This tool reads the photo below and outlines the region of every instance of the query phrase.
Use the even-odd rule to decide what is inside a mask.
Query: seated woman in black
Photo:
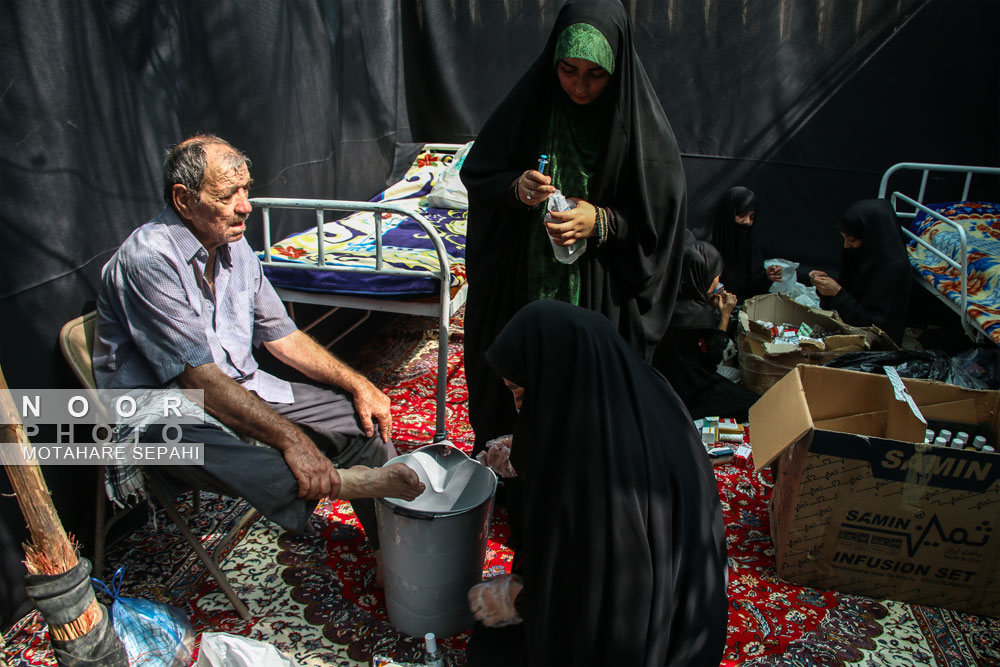
[[[781,281],[783,271],[777,266],[765,268],[763,255],[752,234],[758,208],[758,198],[754,191],[742,186],[736,186],[727,191],[716,208],[710,242],[717,248],[723,259],[724,269],[721,279],[728,291],[736,295],[738,303],[758,294],[768,293],[772,282]]]
[[[654,354],[653,365],[664,374],[695,419],[710,416],[732,417],[746,422],[749,408],[760,396],[716,372],[730,340],[726,334],[732,310],[736,304],[736,295],[721,288],[720,279],[724,266],[721,255],[713,245],[704,241],[693,241],[685,247],[678,301],[667,332]]]
[[[670,385],[628,346],[626,341],[602,314],[562,302],[541,299],[519,310],[486,352],[487,361],[512,392],[517,413],[509,459],[523,487],[519,500],[522,514],[513,575],[502,575],[470,589],[470,606],[480,621],[469,644],[469,664],[594,665],[718,665],[724,651],[727,619],[726,550],[717,483],[699,435]]]
[[[810,280],[820,295],[822,308],[835,310],[846,323],[856,326],[876,326],[886,333],[898,344],[902,341],[909,301],[911,268],[899,230],[899,223],[889,201],[881,199],[860,200],[848,207],[838,225],[844,241],[838,280],[819,270],[810,271]]]

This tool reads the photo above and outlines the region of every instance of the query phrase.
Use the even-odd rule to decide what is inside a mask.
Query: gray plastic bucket
[[[452,636],[470,627],[474,620],[467,601],[467,590],[481,581],[497,479],[493,471],[475,461],[446,441],[424,447],[392,459],[392,463],[403,463],[415,470],[427,489],[413,501],[388,498],[379,499],[376,503],[387,609],[390,622],[402,632],[418,638],[431,631],[438,637]]]

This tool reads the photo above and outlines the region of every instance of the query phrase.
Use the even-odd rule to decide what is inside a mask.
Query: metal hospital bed
[[[451,318],[465,302],[468,287],[464,277],[464,213],[428,209],[421,200],[431,186],[438,173],[449,164],[448,156],[461,146],[448,144],[427,144],[401,183],[406,186],[400,199],[389,189],[381,194],[382,201],[356,201],[278,198],[253,198],[250,203],[262,212],[264,249],[258,254],[280,298],[288,304],[302,303],[326,306],[331,309],[303,329],[308,330],[340,308],[365,310],[364,317],[339,335],[344,335],[375,311],[436,317],[439,325],[436,396],[435,441],[446,439],[447,360]],[[314,213],[318,233],[309,236],[310,250],[307,262],[297,256],[293,262],[276,254],[271,236],[272,211],[281,209],[309,210]],[[388,234],[415,223],[430,245],[419,250],[425,258],[432,257],[431,265],[417,266],[407,255],[407,250],[387,242]],[[351,246],[352,257],[335,259],[339,239],[346,234],[344,220],[327,220],[328,212],[353,211],[349,232],[356,238],[339,246]],[[376,281],[359,290],[337,286],[354,279],[392,281],[394,286],[383,290]],[[287,285],[288,280],[275,280],[278,271],[287,279],[289,272],[310,272],[308,283],[299,287]],[[358,253],[358,235],[372,244]],[[337,278],[337,285],[323,284],[323,278]],[[435,154],[443,156],[438,165],[427,157]],[[415,286],[414,295],[407,290]],[[413,171],[420,172],[414,180]],[[422,235],[410,233],[415,239]]]

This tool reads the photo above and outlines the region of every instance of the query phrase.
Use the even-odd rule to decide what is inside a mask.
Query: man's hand
[[[392,429],[391,403],[389,397],[366,379],[361,378],[353,392],[354,404],[360,419],[362,427],[368,437],[372,437],[374,433],[374,422],[378,423],[380,434],[384,442],[388,442],[391,437]]]
[[[340,475],[333,464],[297,426],[273,411],[271,407],[228,377],[213,362],[195,367],[188,367],[176,378],[180,387],[204,389],[205,410],[237,432],[261,441],[281,451],[284,459],[299,484],[299,497],[315,500],[329,496],[336,497],[341,487]]]
[[[282,453],[285,461],[298,482],[299,488],[298,497],[310,500],[319,500],[326,497],[339,497],[341,482],[340,474],[331,461],[319,451],[312,441],[303,436],[303,441],[295,443],[285,448]]]
[[[384,441],[388,442],[391,435],[391,422],[390,399],[367,379],[336,358],[302,331],[298,330],[276,341],[264,342],[267,349],[281,361],[298,370],[310,378],[343,389],[351,394],[363,429],[368,437],[375,435],[374,422],[378,423],[379,431]]]
[[[773,264],[766,267],[766,271],[768,279],[773,282],[780,282],[783,276],[783,272],[782,267],[776,264]]]

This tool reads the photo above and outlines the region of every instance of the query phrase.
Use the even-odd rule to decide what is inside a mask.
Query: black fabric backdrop
[[[541,48],[561,4],[550,0],[224,0],[210,3],[185,2],[25,0],[0,4],[0,317],[0,367],[13,387],[75,387],[57,348],[61,324],[91,308],[100,268],[127,233],[162,207],[159,171],[163,149],[195,131],[214,131],[245,150],[253,160],[256,195],[366,199],[384,187],[393,170],[397,149],[423,141],[468,141]],[[806,266],[834,267],[840,252],[834,222],[851,201],[876,195],[880,173],[898,160],[1000,165],[997,36],[1000,2],[973,0],[624,0],[633,18],[637,47],[684,153],[689,195],[689,227],[704,237],[718,196],[733,184],[749,185],[762,196],[756,232],[765,254],[799,260]],[[24,610],[20,542],[26,534],[14,499],[0,498],[0,614],[6,626]],[[48,468],[46,473],[65,525],[91,544],[92,472],[87,468]],[[973,195],[998,198],[996,182]],[[252,228],[248,239],[259,248],[260,231]],[[294,220],[276,232],[291,233]]]

